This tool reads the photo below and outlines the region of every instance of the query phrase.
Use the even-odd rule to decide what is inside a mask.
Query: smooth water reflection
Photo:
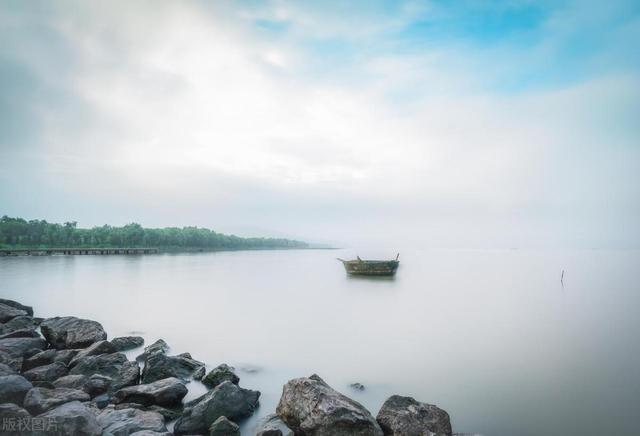
[[[237,367],[242,386],[262,391],[258,417],[273,412],[286,379],[318,373],[334,387],[366,405],[374,415],[388,394],[399,393],[439,405],[450,413],[455,431],[498,436],[636,434],[637,395],[640,391],[640,352],[637,344],[640,270],[639,251],[451,251],[443,250],[401,251],[401,266],[395,279],[348,278],[336,257],[395,257],[395,252],[359,252],[343,250],[293,250],[133,256],[69,256],[0,258],[0,295],[33,305],[38,316],[73,315],[100,320],[112,337],[141,330],[148,341],[163,337],[172,347],[172,353],[190,351],[193,357],[214,366],[224,361]],[[348,388],[353,381],[365,384],[363,393]],[[255,418],[242,426],[249,435]],[[559,280],[562,269],[566,270],[563,287]],[[190,397],[201,388],[194,385]]]

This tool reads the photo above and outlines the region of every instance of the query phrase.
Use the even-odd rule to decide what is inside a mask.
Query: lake
[[[235,366],[243,387],[262,391],[261,405],[255,416],[243,425],[243,432],[250,435],[257,418],[274,411],[284,383],[291,378],[318,373],[333,387],[365,405],[375,415],[385,398],[392,394],[409,395],[449,411],[454,431],[494,436],[638,434],[637,414],[640,389],[640,316],[640,251],[401,250],[399,274],[393,279],[348,278],[336,257],[393,258],[396,251],[368,250],[284,250],[126,256],[57,256],[0,258],[0,296],[34,306],[36,317],[73,315],[100,321],[111,337],[138,332],[149,342],[163,337],[176,354],[187,351],[210,368],[224,362]],[[202,385],[190,382],[190,398],[203,391]],[[348,386],[357,381],[367,388],[359,392]],[[564,284],[559,280],[565,269]]]

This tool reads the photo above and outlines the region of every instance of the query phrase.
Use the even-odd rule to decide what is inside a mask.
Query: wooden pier
[[[49,255],[109,255],[154,254],[159,252],[158,248],[25,248],[23,249],[0,249],[0,256],[8,256]]]

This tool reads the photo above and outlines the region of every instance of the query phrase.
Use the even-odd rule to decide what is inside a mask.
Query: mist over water
[[[211,367],[224,362],[236,367],[243,387],[261,390],[261,405],[255,416],[244,424],[243,431],[249,435],[258,417],[274,412],[283,384],[290,378],[318,373],[333,387],[362,403],[375,415],[386,397],[398,393],[440,406],[450,413],[454,431],[496,436],[633,434],[636,430],[637,395],[640,390],[640,352],[637,345],[640,269],[640,251],[401,250],[401,266],[395,279],[349,278],[335,257],[392,258],[397,253],[379,250],[290,250],[135,256],[55,256],[0,259],[0,295],[34,306],[37,317],[72,315],[100,320],[111,337],[141,331],[148,344],[159,337],[168,341],[172,354],[188,352]],[[362,393],[348,387],[355,381],[367,387]],[[192,383],[190,398],[204,390]],[[565,270],[564,286],[560,283],[561,270]]]

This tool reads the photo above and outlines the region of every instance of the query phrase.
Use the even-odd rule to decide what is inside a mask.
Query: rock
[[[105,376],[99,374],[95,374],[90,376],[83,386],[83,390],[91,396],[92,398],[107,392],[109,389],[112,382],[113,381],[111,377]]]
[[[110,354],[104,354],[96,356],[87,356],[79,360],[69,372],[74,375],[78,374],[88,376],[96,374],[109,377],[112,379],[110,390],[114,391],[124,387],[136,384],[139,378],[139,366],[134,362],[129,362],[124,354],[120,353],[114,353]]]
[[[297,434],[304,434],[310,436],[323,436],[327,435],[342,436],[352,435],[365,436],[382,436],[383,432],[373,417],[362,405],[334,390],[315,374],[308,378],[301,378],[290,380],[284,385],[283,392],[276,410],[281,419]]]
[[[24,377],[31,381],[47,381],[52,382],[59,378],[68,374],[68,368],[64,363],[60,362],[55,362],[50,364],[41,366],[28,370],[23,373]]]
[[[80,390],[64,388],[48,389],[35,387],[28,392],[24,399],[24,408],[34,415],[37,415],[65,403],[73,401],[88,401],[90,398],[86,392]]]
[[[117,337],[111,340],[111,343],[116,351],[125,351],[139,347],[144,344],[144,339],[139,336],[127,336],[123,337]]]
[[[40,325],[42,333],[46,339],[53,347],[58,349],[85,348],[96,342],[107,339],[107,335],[101,324],[95,321],[77,318],[72,317],[58,317],[45,319]]]
[[[3,364],[17,372],[20,372],[22,366],[23,358],[21,357],[14,357],[10,355],[6,352],[0,350],[0,364]]]
[[[90,356],[105,354],[110,354],[116,352],[115,348],[109,341],[103,340],[94,343],[88,347],[79,351],[71,360],[69,363],[70,367],[74,366],[79,360],[85,357]]]
[[[22,376],[18,375],[9,375],[0,377],[0,403],[14,403],[21,406],[26,395],[33,387],[29,381]]]
[[[47,345],[45,340],[41,338],[8,338],[0,340],[0,351],[8,354],[12,358],[22,358],[28,354],[32,350],[36,349],[41,350],[45,349]]]
[[[202,396],[192,403],[193,407],[186,408],[183,414],[176,423],[174,429],[174,433],[178,435],[183,434],[192,434],[205,433],[208,429],[219,417],[224,416],[232,420],[237,421],[250,416],[258,406],[260,392],[244,389],[228,381],[225,381],[212,390]]]
[[[23,361],[22,370],[26,371],[33,368],[55,362],[61,362],[68,365],[77,352],[77,350],[60,350],[48,349],[40,352],[28,358]]]
[[[32,435],[39,436],[51,436],[52,430],[56,430],[52,433],[67,436],[96,436],[101,435],[102,431],[97,421],[94,411],[78,401],[73,401],[61,405],[38,416],[38,418],[44,418],[46,423],[53,423],[55,429],[50,429],[40,432],[33,432]]]
[[[53,382],[54,387],[58,388],[83,389],[86,382],[88,381],[89,377],[79,374],[71,374],[73,375],[68,375],[61,377]]]
[[[168,344],[164,340],[160,339],[155,342],[144,349],[143,353],[136,357],[136,361],[144,361],[150,355],[158,353],[162,354],[166,354],[169,349]]]
[[[270,414],[261,419],[258,423],[256,429],[256,436],[294,436],[294,432],[289,428],[286,425],[276,414]]]
[[[0,303],[0,322],[5,323],[18,316],[26,316],[28,315],[26,311],[4,304]]]
[[[204,363],[195,360],[185,356],[169,356],[159,353],[152,353],[147,355],[144,362],[144,367],[142,371],[142,383],[149,383],[171,377],[176,377],[188,382],[192,374],[199,368],[204,366]]]
[[[365,390],[365,386],[362,384],[358,382],[354,383],[351,383],[349,386],[355,390],[361,391]]]
[[[111,405],[103,409],[97,416],[98,423],[101,427],[104,434],[116,436],[125,436],[135,432],[146,430],[157,432],[167,432],[163,417],[159,413],[144,411],[135,408],[121,409],[117,410]]]
[[[18,371],[17,371],[8,365],[4,363],[0,363],[0,376],[4,376],[17,374]]]
[[[159,413],[164,417],[166,421],[171,421],[175,420],[180,417],[183,411],[182,404],[171,408],[168,408],[156,405],[151,405],[143,408],[143,410],[149,411],[153,411]]]
[[[40,338],[40,336],[38,332],[32,329],[17,329],[1,335],[0,334],[0,339],[25,337]]]
[[[109,405],[111,399],[109,395],[107,394],[101,394],[103,395],[99,395],[92,399],[92,401],[98,409],[103,409]]]
[[[130,436],[173,436],[173,433],[169,432],[156,432],[148,430],[143,430],[141,431],[135,432],[130,434]]]
[[[239,426],[225,417],[226,416],[220,416],[209,428],[209,436],[240,436]]]
[[[18,316],[3,324],[0,324],[0,333],[4,334],[12,332],[18,330],[29,329],[33,330],[37,328],[41,321],[41,318],[34,318],[30,316]]]
[[[448,413],[434,405],[418,402],[414,398],[394,395],[387,399],[381,408],[377,416],[377,420],[383,430],[385,435],[402,436],[410,436],[434,433],[438,436],[452,436],[452,430]]]
[[[201,380],[207,387],[213,388],[221,383],[225,381],[230,381],[237,385],[240,379],[234,372],[234,368],[228,365],[223,363],[212,370]]]
[[[28,316],[33,317],[34,311],[33,313],[33,309],[31,306],[27,306],[15,301],[6,299],[0,298],[0,304],[3,304],[20,310],[25,311]]]
[[[33,387],[34,387],[50,389],[55,389],[55,387],[52,382],[46,381],[32,381]]]
[[[201,366],[203,367],[199,367],[196,371],[195,370],[192,376],[194,380],[202,380],[202,379],[205,375],[206,371],[206,367],[205,366]]]
[[[154,404],[162,406],[170,406],[180,404],[182,399],[186,395],[188,391],[182,381],[174,377],[172,377],[146,384],[126,387],[115,392],[114,399],[114,403],[132,402],[144,405],[150,405]]]
[[[5,436],[10,436],[23,434],[30,429],[24,428],[24,423],[30,424],[31,420],[31,415],[24,409],[15,404],[9,403],[5,404],[0,404],[0,435]]]

